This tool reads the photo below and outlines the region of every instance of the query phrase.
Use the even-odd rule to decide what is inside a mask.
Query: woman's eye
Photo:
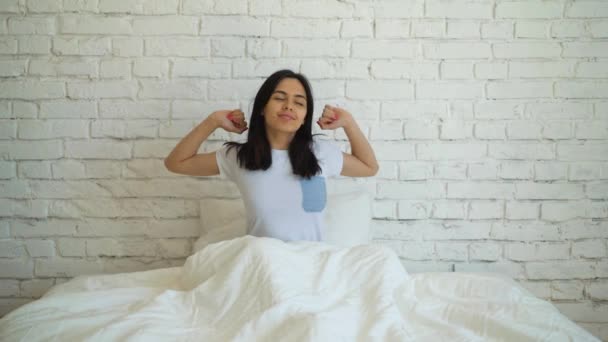
[[[300,106],[304,106],[304,104],[302,103],[295,103]]]

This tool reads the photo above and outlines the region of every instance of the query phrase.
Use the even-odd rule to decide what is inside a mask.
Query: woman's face
[[[271,128],[275,130],[290,133],[295,133],[303,124],[305,120],[307,111],[307,101],[305,89],[297,79],[293,78],[284,78],[278,84],[263,110],[265,123],[267,128]]]

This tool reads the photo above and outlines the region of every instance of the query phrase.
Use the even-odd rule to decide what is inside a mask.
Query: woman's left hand
[[[322,115],[317,122],[321,129],[328,130],[333,130],[348,125],[353,119],[352,115],[347,111],[341,108],[328,105],[325,105]]]

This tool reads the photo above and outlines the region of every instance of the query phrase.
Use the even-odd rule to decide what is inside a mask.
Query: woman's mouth
[[[281,114],[279,114],[279,118],[283,119],[284,120],[295,120],[295,117],[289,114],[283,113]]]

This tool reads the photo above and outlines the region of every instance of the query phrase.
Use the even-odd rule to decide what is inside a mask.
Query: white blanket
[[[0,341],[118,341],[442,341],[599,341],[591,335],[558,312],[550,303],[536,298],[510,279],[490,275],[451,273],[424,273],[411,276],[405,271],[396,254],[388,248],[378,245],[364,245],[351,248],[340,248],[317,242],[284,242],[275,239],[247,236],[212,244],[188,258],[184,266],[143,272],[77,277],[53,288],[40,299],[20,307],[0,320]]]

